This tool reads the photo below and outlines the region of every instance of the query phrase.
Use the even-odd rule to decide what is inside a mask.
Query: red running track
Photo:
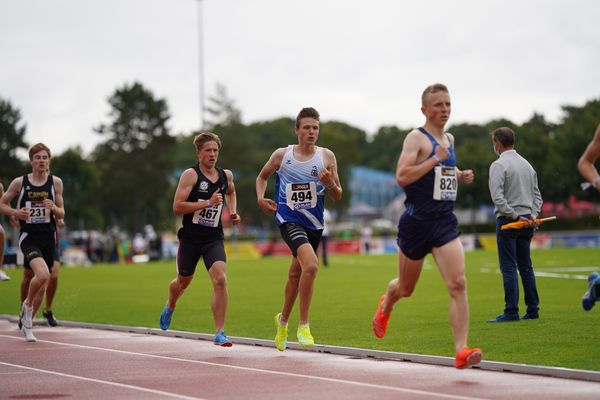
[[[278,351],[273,348],[235,344],[230,348],[216,347],[213,342],[133,333],[62,327],[34,327],[37,343],[26,343],[14,323],[0,319],[0,399],[170,399],[311,399],[507,399],[600,399],[600,383],[475,369],[459,370],[449,367],[394,361],[385,361],[295,350]]]

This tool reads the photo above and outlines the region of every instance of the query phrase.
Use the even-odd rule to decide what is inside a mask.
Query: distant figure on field
[[[328,260],[328,252],[327,248],[330,234],[330,226],[333,221],[330,211],[328,209],[324,209],[323,220],[323,228],[320,245],[321,249],[323,267],[327,267],[329,265]]]

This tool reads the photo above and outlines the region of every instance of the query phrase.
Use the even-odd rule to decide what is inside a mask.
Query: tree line
[[[158,98],[138,81],[117,88],[108,99],[110,111],[105,122],[100,122],[92,129],[103,138],[89,155],[84,155],[82,149],[76,146],[52,157],[51,172],[63,179],[68,224],[73,229],[102,229],[112,225],[133,233],[141,231],[144,225],[152,224],[159,229],[176,229],[171,208],[174,191],[181,171],[196,162],[192,140],[198,131],[174,136],[167,127],[170,114],[166,100]],[[489,166],[495,158],[489,132],[501,126],[511,127],[517,134],[515,147],[536,169],[543,199],[562,202],[570,195],[589,200],[597,194],[579,191],[580,177],[576,168],[577,161],[600,121],[600,99],[592,99],[582,106],[562,106],[563,115],[558,123],[549,122],[543,115],[536,113],[521,126],[505,119],[492,120],[484,124],[459,123],[447,127],[456,137],[456,150],[459,168],[475,170],[475,183],[459,189],[458,207],[469,208],[491,203],[487,183]],[[246,124],[242,123],[242,114],[221,84],[217,86],[216,94],[209,98],[207,129],[219,134],[223,145],[218,164],[233,171],[238,195],[238,208],[245,224],[272,226],[272,216],[262,214],[256,204],[254,185],[258,173],[274,149],[296,142],[293,118],[286,117]],[[394,126],[381,126],[372,136],[361,129],[340,121],[327,120],[324,115],[320,132],[319,145],[333,149],[337,156],[340,178],[345,191],[341,202],[328,204],[343,214],[349,204],[348,166],[364,166],[394,173],[404,139],[412,127],[404,129]],[[26,124],[22,120],[21,111],[8,100],[0,97],[0,180],[6,187],[11,179],[29,171],[28,161],[17,158],[17,152],[33,144],[25,142]],[[273,195],[273,182],[267,194]]]

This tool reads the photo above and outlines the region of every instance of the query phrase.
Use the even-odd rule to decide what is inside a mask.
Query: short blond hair
[[[204,144],[208,142],[213,141],[217,143],[219,149],[221,149],[221,142],[219,136],[211,132],[206,131],[208,132],[203,132],[199,134],[194,138],[193,142],[196,149],[196,150],[200,150]]]
[[[51,153],[50,149],[44,144],[42,143],[38,143],[30,147],[29,152],[29,156],[30,162],[33,158],[33,155],[39,152],[44,150],[48,153],[48,157],[51,158]]]
[[[447,86],[441,83],[436,83],[426,87],[422,94],[422,105],[425,105],[425,103],[427,95],[435,93],[441,91],[445,92],[449,94],[449,92]]]

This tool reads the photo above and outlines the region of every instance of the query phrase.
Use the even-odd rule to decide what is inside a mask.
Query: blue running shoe
[[[582,298],[582,306],[584,310],[588,311],[592,309],[596,301],[600,299],[600,274],[594,272],[589,275],[588,280],[588,287]]]
[[[161,313],[160,318],[160,328],[165,331],[169,328],[174,310],[169,309],[167,304],[165,305]]]
[[[228,339],[223,330],[219,330],[215,335],[214,340],[214,345],[220,346],[223,347],[230,347],[232,346],[232,342]]]

